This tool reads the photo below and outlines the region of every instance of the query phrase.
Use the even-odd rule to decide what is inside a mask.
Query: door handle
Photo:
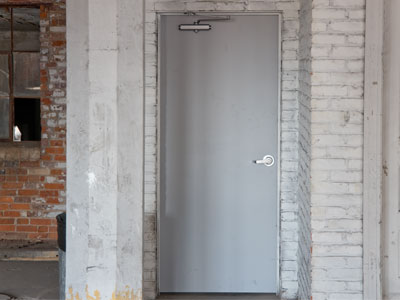
[[[262,160],[255,160],[254,163],[257,164],[263,164],[268,167],[270,167],[274,165],[275,161],[274,157],[271,155],[267,155],[265,156],[264,156]]]

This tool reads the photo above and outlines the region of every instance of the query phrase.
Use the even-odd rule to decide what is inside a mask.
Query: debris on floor
[[[8,294],[0,293],[0,300],[17,300],[17,298],[13,296]]]

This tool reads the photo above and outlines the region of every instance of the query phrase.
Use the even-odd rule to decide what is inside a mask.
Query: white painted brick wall
[[[145,298],[153,300],[156,294],[157,236],[156,232],[157,150],[157,126],[158,110],[156,94],[157,50],[157,34],[156,11],[183,11],[187,10],[230,11],[283,10],[282,53],[282,89],[281,198],[281,284],[284,298],[295,298],[299,279],[299,299],[309,299],[311,294],[314,299],[362,299],[362,293],[362,239],[361,207],[362,203],[362,142],[364,26],[364,0],[312,0],[312,15],[305,11],[302,15],[302,34],[306,37],[299,48],[298,36],[300,3],[296,1],[163,1],[146,1],[146,103],[145,226]],[[303,0],[302,4],[311,12],[310,1]],[[312,257],[310,262],[311,236],[310,227],[312,231]],[[309,178],[310,164],[312,181],[310,186]],[[313,37],[306,38],[310,29]],[[307,43],[311,43],[311,49],[307,49]],[[298,83],[298,70],[301,78]]]
[[[158,100],[156,95],[157,79],[157,23],[156,12],[181,12],[189,10],[200,11],[281,11],[283,16],[282,33],[282,117],[281,128],[282,132],[281,153],[282,158],[281,169],[281,231],[282,235],[281,246],[281,287],[283,299],[294,299],[297,295],[297,256],[298,240],[297,209],[296,195],[297,185],[298,152],[297,148],[298,132],[297,112],[298,108],[297,97],[298,75],[298,36],[299,22],[298,17],[299,5],[298,0],[263,0],[259,1],[247,0],[206,1],[185,0],[179,1],[157,0],[146,0],[145,27],[145,67],[146,71],[145,88],[146,99],[145,126],[145,260],[144,268],[145,275],[144,295],[146,299],[154,299],[156,295],[157,249],[156,218],[157,214],[157,145]]]
[[[311,290],[312,300],[329,299],[362,299],[362,158],[363,136],[363,70],[364,48],[364,0],[314,0],[312,14],[312,47],[311,51],[312,63],[311,90],[311,217],[312,243],[311,274],[312,279]]]

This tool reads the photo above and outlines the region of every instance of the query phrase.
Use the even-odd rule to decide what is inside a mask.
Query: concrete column
[[[66,299],[142,299],[143,197],[143,97],[143,0],[72,0],[67,2],[67,148],[67,237],[66,266]]]

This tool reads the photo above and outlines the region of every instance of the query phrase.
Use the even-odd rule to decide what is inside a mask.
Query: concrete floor
[[[277,300],[279,299],[276,295],[268,294],[163,294],[156,299],[180,300]]]
[[[19,300],[28,300],[41,299],[54,300],[59,299],[58,265],[58,261],[0,261],[0,296],[0,300],[8,298],[2,298],[1,294],[7,294],[15,297]],[[263,294],[163,294],[156,299],[175,300],[278,300],[278,296]]]
[[[0,261],[0,294],[7,294],[15,297],[18,299],[43,299],[54,300],[59,299],[58,280],[58,261]]]

